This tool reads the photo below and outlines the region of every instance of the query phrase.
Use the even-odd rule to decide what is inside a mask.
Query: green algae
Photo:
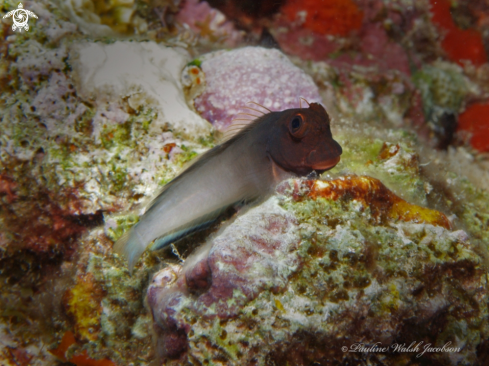
[[[421,92],[423,101],[423,109],[428,120],[431,116],[435,107],[439,107],[454,112],[459,111],[466,96],[469,91],[468,81],[464,76],[461,68],[455,65],[443,62],[439,62],[432,65],[426,65],[412,76],[413,81]]]
[[[114,256],[103,256],[91,253],[86,272],[92,274],[105,291],[105,295],[101,301],[101,305],[103,310],[100,319],[101,332],[97,340],[86,345],[85,348],[95,355],[103,351],[110,359],[122,361],[128,359],[134,359],[132,355],[141,354],[149,348],[151,336],[151,316],[147,312],[144,306],[144,298],[139,295],[146,286],[146,279],[155,270],[150,266],[139,268],[130,276],[128,272]],[[143,360],[139,360],[136,364],[144,364]]]
[[[112,241],[116,241],[126,232],[139,221],[139,215],[132,213],[128,213],[130,214],[111,215],[106,218],[106,221],[110,220],[115,222],[115,227],[109,227],[107,230],[107,235]]]
[[[369,136],[368,132],[363,136],[352,134],[346,135],[339,133],[335,135],[335,139],[339,142],[343,149],[341,160],[332,172],[326,173],[332,177],[338,177],[346,174],[367,175],[378,179],[400,197],[410,202],[422,205],[426,204],[425,180],[421,177],[418,165],[419,160],[415,146],[416,141],[413,135],[404,131],[392,131],[388,140],[383,140]],[[393,153],[382,154],[391,147],[395,148]]]
[[[426,120],[435,125],[434,129],[438,128],[439,122],[444,114],[453,114],[457,115],[460,111],[467,97],[471,92],[472,86],[460,67],[456,65],[440,61],[436,62],[432,65],[426,65],[421,69],[414,73],[412,79],[421,94],[423,105],[423,110]]]
[[[486,257],[489,249],[489,192],[476,187],[466,178],[454,175],[452,178],[453,183],[458,186],[456,192],[460,192],[451,198],[456,202],[452,204],[452,209],[464,227],[471,235],[475,239],[485,248]]]
[[[202,62],[203,61],[198,58],[197,58],[193,60],[188,63],[187,66],[195,66],[199,68],[201,68]]]

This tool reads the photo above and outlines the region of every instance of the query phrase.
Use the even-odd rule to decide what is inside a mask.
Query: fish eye
[[[304,134],[305,130],[305,124],[302,117],[303,116],[297,115],[291,119],[289,126],[289,130],[291,135],[296,138],[302,138]]]
[[[296,116],[291,122],[291,128],[292,132],[296,132],[300,128],[302,120],[301,119],[299,116]]]

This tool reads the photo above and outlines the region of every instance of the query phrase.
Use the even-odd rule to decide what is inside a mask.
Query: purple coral
[[[288,58],[279,51],[256,47],[247,47],[231,51],[221,51],[204,57],[201,66],[206,78],[206,87],[203,93],[194,100],[195,107],[200,114],[212,123],[218,130],[225,130],[232,122],[233,118],[247,118],[248,116],[236,116],[241,112],[257,114],[246,107],[250,101],[260,104],[273,111],[279,111],[291,108],[299,108],[301,96],[308,101],[322,103],[318,90],[311,77],[306,74],[292,63]],[[265,111],[262,107],[256,107]]]
[[[257,297],[260,292],[269,289],[273,291],[282,290],[287,284],[288,276],[301,264],[296,250],[300,241],[297,231],[298,227],[296,218],[279,206],[276,199],[272,198],[264,204],[239,217],[216,238],[201,248],[185,262],[184,266],[174,265],[167,267],[156,274],[148,290],[148,302],[152,311],[156,334],[158,338],[158,349],[162,357],[175,358],[181,357],[187,348],[187,334],[191,328],[188,317],[184,314],[193,313],[205,319],[228,319],[239,314],[243,305]]]
[[[205,1],[193,0],[186,0],[182,8],[176,16],[176,20],[178,23],[185,24],[193,31],[203,38],[213,42],[222,42],[229,46],[234,47],[242,40],[243,33],[235,29],[232,23],[218,10],[213,8]]]
[[[261,205],[241,215],[182,265],[171,265],[156,274],[148,290],[148,303],[152,312],[157,343],[156,349],[161,358],[161,365],[210,364],[217,360],[222,364],[233,365],[291,364],[295,365],[330,364],[329,360],[339,360],[345,364],[358,364],[357,356],[354,351],[359,342],[393,348],[404,343],[437,344],[458,348],[450,353],[440,352],[423,355],[421,359],[442,364],[455,364],[464,359],[476,359],[480,343],[470,343],[457,337],[460,322],[477,325],[487,322],[478,304],[487,302],[488,293],[478,285],[484,273],[479,269],[480,257],[470,250],[467,234],[424,223],[388,221],[366,226],[366,222],[375,222],[371,212],[349,204],[354,201],[363,205],[359,199],[346,194],[328,201],[315,195],[308,180],[295,179],[284,182],[277,189],[278,194]],[[452,246],[461,254],[433,256],[434,251]],[[386,365],[395,365],[399,356],[394,351],[385,353]],[[373,248],[370,238],[374,229],[377,242]],[[336,183],[316,181],[319,188]],[[425,237],[415,244],[412,240],[421,234]],[[335,185],[335,195],[342,191]],[[409,355],[414,359],[418,353]]]

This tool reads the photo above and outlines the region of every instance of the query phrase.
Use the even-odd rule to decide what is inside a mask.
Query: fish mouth
[[[318,171],[325,171],[331,169],[338,164],[341,158],[339,156],[334,158],[326,160],[312,166],[312,169]]]

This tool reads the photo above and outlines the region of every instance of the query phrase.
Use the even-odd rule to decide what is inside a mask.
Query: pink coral
[[[156,274],[148,290],[148,302],[152,310],[156,333],[158,337],[158,349],[162,357],[179,358],[187,348],[187,336],[190,326],[184,313],[188,310],[204,318],[228,319],[239,314],[242,306],[255,298],[261,292],[268,289],[276,291],[285,287],[288,281],[288,277],[300,262],[296,249],[300,241],[297,233],[298,225],[294,216],[283,209],[277,204],[276,199],[271,199],[264,204],[241,216],[212,241],[198,250],[196,254],[186,260],[184,266],[176,265],[167,267]]]
[[[176,16],[175,20],[179,23],[188,25],[193,31],[204,38],[214,42],[222,41],[229,46],[236,46],[242,38],[242,33],[235,29],[232,23],[228,21],[224,15],[220,11],[210,7],[208,3],[204,1],[200,2],[197,0],[186,0],[183,7]]]
[[[246,118],[247,116],[236,117],[240,112],[251,113],[246,107],[250,101],[258,103],[273,111],[278,111],[291,108],[299,108],[300,96],[311,102],[322,102],[317,88],[312,79],[301,70],[290,62],[288,58],[279,51],[256,47],[247,47],[241,49],[225,52],[218,52],[210,55],[203,59],[201,66],[206,78],[206,87],[203,93],[195,99],[194,104],[198,112],[205,118],[214,124],[217,129],[224,130],[232,123],[233,118]]]

